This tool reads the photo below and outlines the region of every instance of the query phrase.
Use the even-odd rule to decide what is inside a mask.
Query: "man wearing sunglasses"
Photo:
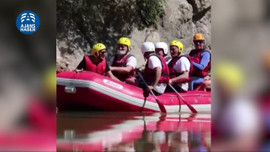
[[[191,81],[190,90],[194,90],[196,85],[198,86],[200,84],[204,81],[204,77],[207,76],[210,71],[211,65],[211,56],[210,51],[206,50],[204,45],[205,43],[205,39],[202,33],[196,33],[194,36],[193,41],[195,48],[196,49],[191,50],[189,54],[191,61],[192,61],[193,69],[191,72]]]
[[[106,58],[105,57],[106,53],[106,49],[105,45],[101,43],[98,43],[94,45],[92,49],[92,55],[85,55],[83,59],[77,67],[76,69],[79,69],[75,71],[85,70],[95,72],[102,75],[105,75],[115,80],[118,80],[112,73],[109,66],[106,62]]]

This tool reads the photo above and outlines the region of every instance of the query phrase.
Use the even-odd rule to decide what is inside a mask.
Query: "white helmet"
[[[164,42],[158,42],[155,44],[155,48],[159,48],[163,49],[165,55],[169,54],[168,53],[168,45]]]
[[[154,52],[155,51],[155,47],[153,43],[151,42],[146,42],[144,43],[143,43],[141,47],[141,51],[143,55],[147,52]]]

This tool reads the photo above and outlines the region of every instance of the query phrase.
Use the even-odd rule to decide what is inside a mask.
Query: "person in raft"
[[[190,90],[193,90],[202,83],[203,83],[204,79],[208,74],[210,72],[211,66],[211,55],[210,51],[206,50],[205,47],[205,39],[202,33],[196,33],[194,36],[193,41],[195,48],[196,49],[191,50],[189,54],[191,61],[192,61],[193,69],[190,74],[191,74],[191,80],[192,78],[190,85]]]
[[[130,44],[131,44],[129,39],[125,37],[121,37],[118,41],[118,47],[117,54],[111,59],[110,64],[111,65],[110,68],[113,74],[120,80],[127,83],[135,85],[135,79],[134,74],[137,63],[136,58],[131,54],[130,53]]]
[[[150,90],[154,90],[152,91],[157,95],[163,94],[165,90],[168,82],[169,82],[169,70],[166,64],[166,63],[165,59],[161,56],[155,54],[155,47],[153,43],[151,42],[146,42],[142,44],[141,50],[142,54],[147,61],[145,67],[144,73],[144,77],[148,85],[144,88],[143,86],[145,86],[146,85],[140,86],[141,82],[140,81],[139,86],[145,89],[145,93],[147,96],[147,92],[149,95]]]
[[[170,78],[169,83],[171,83],[174,88],[179,92],[187,92],[189,86],[188,83],[190,80],[189,76],[190,68],[192,68],[189,57],[185,55],[182,55],[183,49],[183,45],[180,41],[176,40],[173,40],[170,44],[170,51],[172,58],[169,62],[168,65],[170,74]],[[173,90],[169,87],[167,87],[166,92],[173,92]]]
[[[92,52],[92,55],[85,55],[83,59],[77,67],[76,70],[77,72],[83,70],[95,72],[102,75],[105,75],[115,80],[117,80],[119,81],[112,73],[109,66],[106,62],[105,53],[106,55],[106,49],[105,45],[101,43],[98,43],[94,45],[91,52]]]
[[[171,59],[168,55],[167,57],[168,53],[168,45],[164,42],[157,42],[155,45],[155,50],[156,54],[162,56],[165,60],[167,62]]]

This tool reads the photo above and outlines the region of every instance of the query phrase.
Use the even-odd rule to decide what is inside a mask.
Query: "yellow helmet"
[[[128,46],[128,50],[130,50],[130,40],[126,37],[121,37],[118,42],[118,44],[120,44]]]
[[[177,46],[179,50],[179,54],[180,53],[183,51],[183,45],[180,41],[176,40],[173,40],[170,44],[170,46]]]
[[[245,77],[244,78],[244,73],[240,67],[233,63],[228,61],[222,61],[218,63],[217,63],[214,70],[213,71],[214,76],[217,81],[223,82],[224,85],[233,92],[234,91],[238,91],[243,86]]]
[[[205,39],[202,33],[196,33],[193,38],[193,41],[201,40],[205,40]]]
[[[106,47],[105,45],[101,43],[98,43],[94,45],[92,49],[92,54],[96,56],[96,52],[97,53],[102,50],[107,48]]]

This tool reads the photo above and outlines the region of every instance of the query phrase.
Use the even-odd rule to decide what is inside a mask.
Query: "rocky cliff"
[[[184,45],[184,53],[188,53],[193,47],[192,39],[194,34],[197,32],[203,33],[206,39],[206,47],[211,50],[211,0],[160,0],[159,3],[151,3],[150,8],[142,8],[147,6],[143,0],[116,0],[110,1],[110,4],[105,3],[101,3],[101,1],[95,1],[88,4],[84,1],[76,1],[76,5],[72,0],[62,2],[64,1],[57,0],[57,27],[56,48],[57,60],[56,62],[57,70],[74,70],[83,57],[84,54],[89,54],[93,44],[97,42],[102,42],[107,46],[108,56],[109,60],[115,53],[118,39],[123,36],[128,36],[131,40],[131,53],[134,54],[138,61],[137,67],[146,64],[140,51],[141,44],[146,41],[150,41],[154,42],[163,41],[168,44],[175,39],[180,40]],[[139,9],[144,9],[149,14],[147,14]],[[155,13],[159,17],[150,16]],[[148,20],[149,17],[153,20]],[[151,7],[157,5],[153,8]]]

